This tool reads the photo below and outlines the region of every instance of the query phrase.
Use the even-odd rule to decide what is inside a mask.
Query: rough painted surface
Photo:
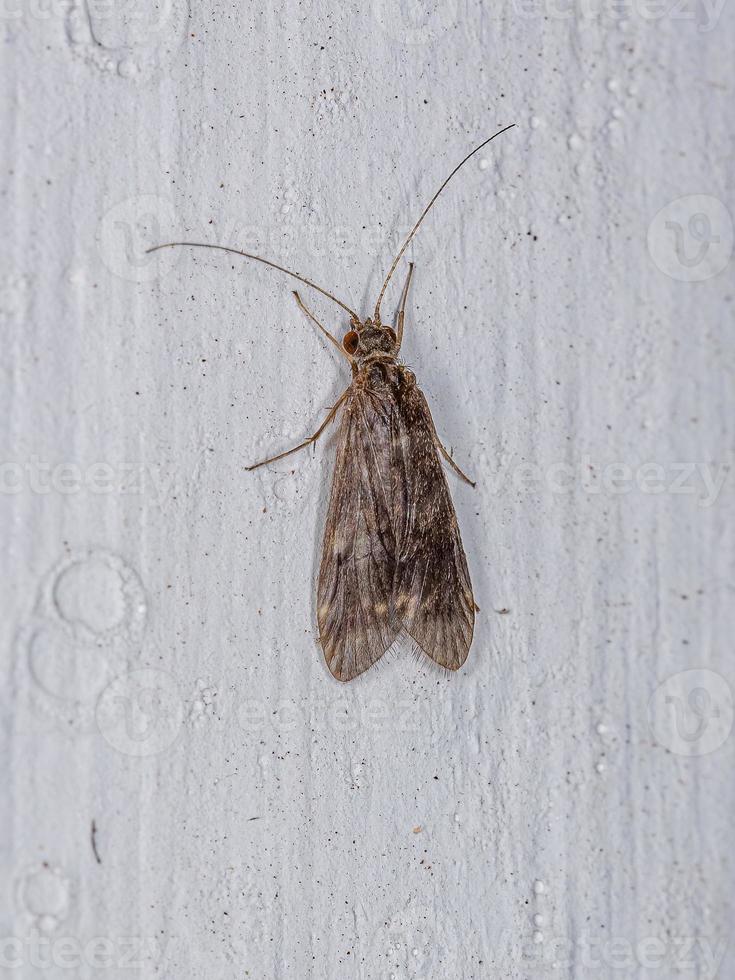
[[[732,244],[733,6],[694,0],[659,4],[456,3],[418,8],[385,4],[184,5],[31,4],[3,4],[2,215],[0,254],[3,611],[1,976],[43,977],[348,978],[733,977],[733,851],[733,419]],[[334,443],[249,475],[242,466],[309,433],[346,383],[345,369],[293,304],[287,278],[213,252],[143,255],[145,246],[182,235],[257,250],[297,268],[367,312],[399,238],[448,169],[479,139],[511,120],[519,124],[448,189],[411,252],[418,266],[403,351],[425,389],[443,437],[480,483],[476,491],[451,480],[481,614],[468,666],[450,679],[400,654],[347,688],[330,679],[315,643],[314,579]],[[312,308],[340,334],[344,325],[328,302],[309,295]]]

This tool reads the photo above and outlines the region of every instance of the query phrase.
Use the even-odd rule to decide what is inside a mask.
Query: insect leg
[[[445,459],[463,480],[474,488],[476,486],[476,482],[470,479],[462,470],[447,451],[439,439],[435,431],[434,436],[437,447]]]
[[[289,450],[272,457],[266,459],[250,466],[245,467],[246,470],[251,471],[269,463],[282,459],[315,442],[333,419],[342,404],[346,398],[351,388],[346,389],[332,408],[322,424],[314,434],[303,441],[303,442]]]
[[[402,294],[399,309],[397,325],[397,344],[398,350],[400,350],[403,334],[405,310],[406,303],[413,272],[414,263],[410,263],[407,279]]]
[[[294,290],[293,294],[300,308],[319,328],[341,353],[344,356],[352,363],[353,359],[344,349],[337,339],[322,325],[305,305],[301,299],[298,292]]]

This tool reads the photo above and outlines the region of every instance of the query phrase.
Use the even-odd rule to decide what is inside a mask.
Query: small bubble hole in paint
[[[54,601],[61,617],[71,624],[79,624],[97,635],[114,630],[123,623],[126,613],[126,603],[123,583],[118,572],[100,559],[93,557],[86,561],[73,564],[61,572],[54,586]]]
[[[17,893],[18,903],[22,911],[32,918],[43,932],[51,932],[68,917],[72,898],[72,887],[71,882],[60,869],[44,865],[30,869],[23,874],[18,881]]]

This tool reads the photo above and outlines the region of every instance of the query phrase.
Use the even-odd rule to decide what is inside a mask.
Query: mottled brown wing
[[[393,596],[396,624],[401,624],[426,654],[440,665],[452,670],[458,669],[466,660],[473,636],[475,607],[472,589],[456,516],[435,442],[435,431],[429,408],[423,394],[414,384],[404,383],[396,391],[398,414],[403,431],[397,446],[401,462],[396,461],[396,468],[403,471],[401,479],[407,499],[404,527],[396,528],[397,549]]]
[[[338,680],[349,681],[371,667],[393,643],[400,629],[391,625],[391,600],[395,569],[395,544],[390,469],[394,442],[395,406],[391,392],[385,389],[380,395],[365,389],[352,388],[348,395],[341,420],[337,454],[323,544],[317,594],[317,610],[320,638],[328,668]]]

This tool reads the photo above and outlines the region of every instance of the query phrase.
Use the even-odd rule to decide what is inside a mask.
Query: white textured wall
[[[733,2],[697,0],[481,3],[465,0],[428,7],[357,4],[163,4],[3,0],[0,283],[2,458],[2,871],[0,975],[24,977],[309,978],[733,978],[733,535]],[[441,433],[480,483],[475,492],[450,477],[481,613],[467,668],[449,678],[404,654],[345,688],[330,678],[315,641],[314,584],[335,441],[251,475],[242,466],[309,433],[347,381],[345,367],[294,307],[287,278],[211,251],[143,257],[145,246],[179,235],[259,250],[302,271],[368,313],[398,239],[454,163],[479,140],[510,121],[519,124],[453,182],[411,249],[417,267],[404,351],[428,395]],[[311,306],[340,334],[345,326],[329,303],[309,294]],[[384,311],[395,308],[401,273]]]

